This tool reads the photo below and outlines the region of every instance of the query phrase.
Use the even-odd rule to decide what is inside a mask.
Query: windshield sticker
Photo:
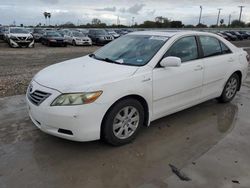
[[[148,39],[150,40],[160,40],[164,41],[168,40],[168,37],[162,36],[153,36]]]
[[[122,64],[124,63],[124,60],[123,59],[119,59],[115,61]]]

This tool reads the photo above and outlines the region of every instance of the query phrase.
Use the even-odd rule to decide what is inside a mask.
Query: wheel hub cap
[[[232,98],[235,94],[237,90],[237,80],[235,78],[231,78],[227,84],[226,89],[226,96],[228,99]]]
[[[134,107],[130,106],[126,107],[125,107],[118,112],[114,119],[113,124],[113,132],[116,137],[120,139],[125,139],[131,136],[136,130],[139,124],[139,114],[138,110]]]

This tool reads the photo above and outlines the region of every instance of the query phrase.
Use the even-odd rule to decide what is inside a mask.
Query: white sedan
[[[85,35],[82,32],[78,31],[68,31],[70,32],[66,32],[68,33],[64,35],[66,36],[64,36],[67,42],[68,43],[74,46],[87,45],[92,45],[92,41],[89,37]]]
[[[122,37],[101,48],[93,54],[52,65],[39,72],[33,79],[27,91],[27,102],[31,119],[37,127],[48,134],[75,141],[88,141],[102,139],[113,145],[121,145],[133,141],[143,124],[147,126],[154,120],[214,98],[222,102],[230,102],[235,96],[247,75],[249,57],[246,52],[217,35],[203,32],[148,32],[135,32]]]

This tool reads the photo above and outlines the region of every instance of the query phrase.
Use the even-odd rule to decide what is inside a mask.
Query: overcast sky
[[[203,7],[202,23],[211,25],[216,23],[218,11],[217,8],[222,8],[221,17],[228,23],[229,14],[233,15],[231,20],[239,18],[239,10],[238,6],[241,5],[246,6],[243,10],[242,20],[246,22],[250,22],[250,0],[0,0],[0,24],[13,24],[14,20],[17,25],[23,24],[28,25],[35,25],[39,23],[46,23],[42,12],[47,11],[52,13],[51,24],[61,24],[67,22],[71,22],[75,24],[84,24],[90,22],[94,18],[98,18],[102,21],[108,24],[115,24],[117,21],[117,17],[119,16],[121,24],[130,25],[134,16],[136,22],[141,23],[146,20],[153,20],[157,16],[162,16],[167,17],[172,20],[181,20],[186,24],[197,24],[201,4]]]

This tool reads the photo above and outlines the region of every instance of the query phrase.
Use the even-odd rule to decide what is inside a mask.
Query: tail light
[[[248,62],[249,64],[250,62],[250,56],[247,54],[246,58]]]

